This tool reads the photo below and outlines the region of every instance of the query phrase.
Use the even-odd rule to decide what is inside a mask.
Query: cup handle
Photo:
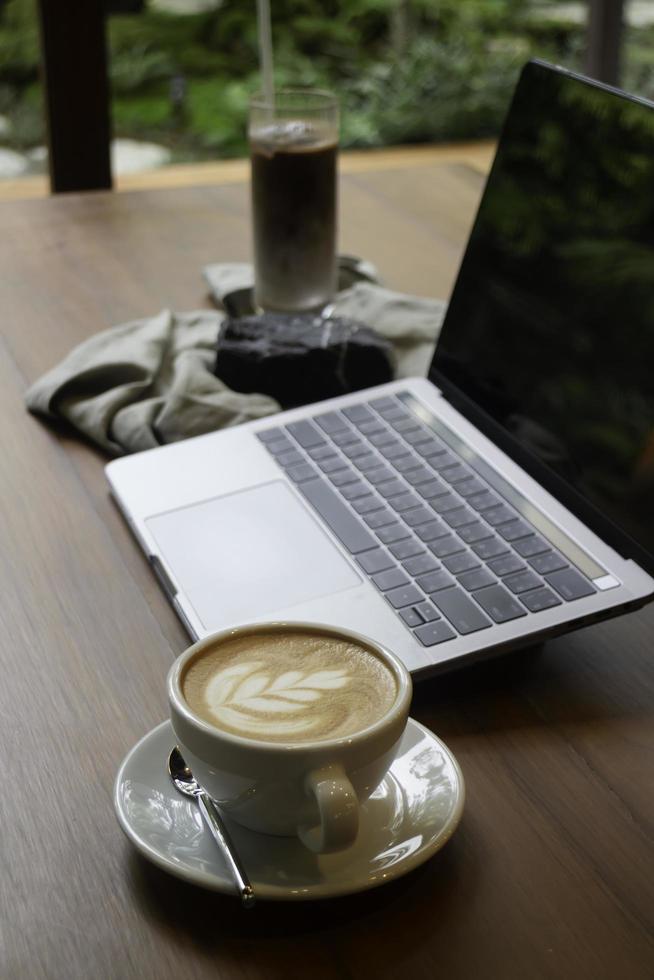
[[[318,806],[320,817],[320,824],[312,827],[302,826],[298,828],[298,837],[307,848],[316,853],[327,853],[344,849],[354,843],[358,832],[359,820],[359,803],[355,792],[341,765],[333,764],[310,772],[305,779],[304,787],[307,795],[314,797]]]

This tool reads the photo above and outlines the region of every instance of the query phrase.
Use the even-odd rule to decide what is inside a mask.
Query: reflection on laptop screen
[[[654,107],[532,62],[523,71],[451,301],[430,376],[439,385],[444,377],[500,424],[533,457],[545,464],[648,552],[654,552]]]

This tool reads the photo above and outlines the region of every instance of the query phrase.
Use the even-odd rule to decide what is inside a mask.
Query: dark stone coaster
[[[345,318],[326,318],[316,314],[263,314],[226,319],[218,336],[215,375],[233,390],[244,393],[263,393],[275,398],[283,408],[289,408],[352,392],[386,382],[393,379],[392,345],[369,327]]]

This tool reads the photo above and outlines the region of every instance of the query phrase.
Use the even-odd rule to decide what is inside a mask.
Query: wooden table
[[[152,313],[164,306],[190,310],[206,303],[200,268],[209,261],[249,258],[246,187],[236,185],[116,195],[109,193],[3,204],[0,249],[0,429],[1,734],[4,786],[0,799],[0,976],[5,980],[103,980],[213,978],[475,978],[650,980],[654,975],[654,643],[654,607],[492,663],[420,684],[412,713],[450,743],[467,779],[467,807],[457,835],[437,857],[399,882],[360,896],[304,906],[266,905],[244,914],[235,901],[182,884],[140,858],[119,831],[111,803],[116,768],[134,742],[167,715],[163,680],[172,659],[188,642],[107,494],[100,453],[30,418],[22,406],[25,387],[86,336],[111,324]],[[448,295],[481,186],[481,177],[468,167],[449,165],[348,175],[342,190],[342,248],[375,260],[390,285],[428,295]]]

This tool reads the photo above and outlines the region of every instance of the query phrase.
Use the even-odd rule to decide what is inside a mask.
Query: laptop
[[[404,379],[114,461],[105,468],[113,495],[191,638],[257,621],[312,621],[355,630],[394,650],[416,677],[529,644],[641,606],[654,596],[654,105],[539,61],[530,61],[519,79],[427,377]]]

